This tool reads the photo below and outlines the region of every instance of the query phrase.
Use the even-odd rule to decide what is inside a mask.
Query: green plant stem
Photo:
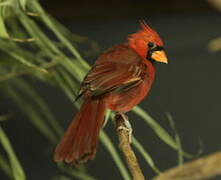
[[[109,152],[111,155],[121,174],[124,179],[125,180],[131,180],[130,176],[122,161],[117,152],[115,148],[110,139],[103,130],[101,130],[100,135],[100,139],[103,144]]]
[[[8,156],[10,164],[12,171],[13,176],[15,180],[25,180],[26,178],[25,174],[22,167],[17,158],[14,152],[10,142],[6,135],[1,126],[0,127],[0,142],[5,150]]]
[[[11,72],[4,74],[3,73],[0,77],[0,82],[6,81],[20,76],[33,73],[33,71],[27,69],[22,71],[17,72],[13,70]],[[49,63],[42,66],[43,68],[48,70],[60,64],[57,62],[53,62],[53,61]]]

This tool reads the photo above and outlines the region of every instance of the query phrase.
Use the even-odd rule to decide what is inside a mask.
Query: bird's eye
[[[149,42],[148,45],[149,48],[154,48],[156,46],[155,43],[151,42]]]

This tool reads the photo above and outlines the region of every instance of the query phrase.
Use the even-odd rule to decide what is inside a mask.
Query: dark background
[[[221,36],[221,15],[206,1],[194,0],[179,1],[177,0],[129,0],[121,0],[103,1],[99,0],[89,1],[61,1],[45,0],[41,3],[45,9],[64,24],[73,32],[97,41],[102,50],[124,41],[127,35],[136,31],[139,27],[138,20],[142,18],[158,31],[164,41],[166,50],[169,58],[169,65],[157,64],[157,74],[156,79],[148,98],[140,104],[146,110],[162,125],[167,129],[170,130],[165,112],[170,112],[174,119],[179,132],[181,136],[184,149],[188,152],[193,153],[197,152],[199,145],[199,136],[203,142],[203,155],[221,150],[220,138],[221,134],[220,129],[221,124],[220,111],[221,104],[220,97],[221,87],[220,83],[221,71],[221,52],[211,53],[207,47],[209,41],[217,37]],[[44,137],[40,136],[38,132],[12,104],[8,100],[0,102],[0,111],[12,111],[16,116],[3,125],[12,142],[14,148],[17,154],[25,168],[29,180],[49,180],[53,175],[58,174],[55,163],[52,162],[52,156],[48,159],[53,150],[47,148],[47,141]],[[134,130],[134,134],[144,145],[144,146],[154,159],[158,167],[163,170],[176,165],[176,153],[158,139],[150,128],[145,125],[143,121],[136,117],[133,113],[129,113],[129,117]],[[66,128],[74,112],[72,104],[62,94],[59,90],[48,87],[43,84],[39,84],[37,88],[46,99],[53,111]],[[97,155],[95,160],[87,164],[88,170],[91,174],[99,179],[105,180],[122,179],[117,169],[106,150],[100,144]],[[110,135],[113,141],[117,144],[117,138],[112,124],[110,123],[104,128]],[[155,175],[138,155],[145,175],[149,177]],[[89,63],[93,63],[96,57],[91,57],[87,59]],[[0,174],[0,180],[8,178]]]

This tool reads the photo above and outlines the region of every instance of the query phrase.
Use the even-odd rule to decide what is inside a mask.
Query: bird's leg
[[[132,143],[132,132],[133,130],[131,125],[128,119],[128,117],[123,113],[120,112],[116,113],[116,115],[120,115],[121,117],[124,121],[123,123],[125,124],[123,126],[119,126],[117,129],[118,131],[123,130],[124,130],[128,131],[129,137],[129,143]]]

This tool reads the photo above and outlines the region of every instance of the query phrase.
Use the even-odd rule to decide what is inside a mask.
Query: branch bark
[[[124,156],[128,167],[133,178],[133,180],[145,180],[144,176],[141,169],[139,165],[136,157],[135,154],[132,149],[130,145],[129,138],[129,131],[128,131],[126,126],[125,125],[124,120],[121,115],[118,115],[118,113],[115,117],[117,134],[119,139],[119,147],[123,153]],[[125,128],[122,128],[123,127]]]
[[[191,162],[185,163],[184,165],[169,169],[157,176],[152,179],[153,180],[205,180],[216,176],[221,175],[221,152],[217,152],[202,158],[195,160]]]
[[[217,152],[212,154],[184,164],[183,165],[172,168],[165,171],[151,179],[152,180],[206,180],[216,176],[221,175],[221,152]],[[116,115],[115,117],[117,134],[119,139],[119,147],[123,153],[124,156],[126,160],[127,165],[133,178],[133,180],[143,180],[145,179],[137,160],[137,159],[130,145],[129,138],[129,131],[128,131],[126,126],[125,125],[124,120],[121,115]],[[121,127],[125,127],[125,129],[123,128]]]

